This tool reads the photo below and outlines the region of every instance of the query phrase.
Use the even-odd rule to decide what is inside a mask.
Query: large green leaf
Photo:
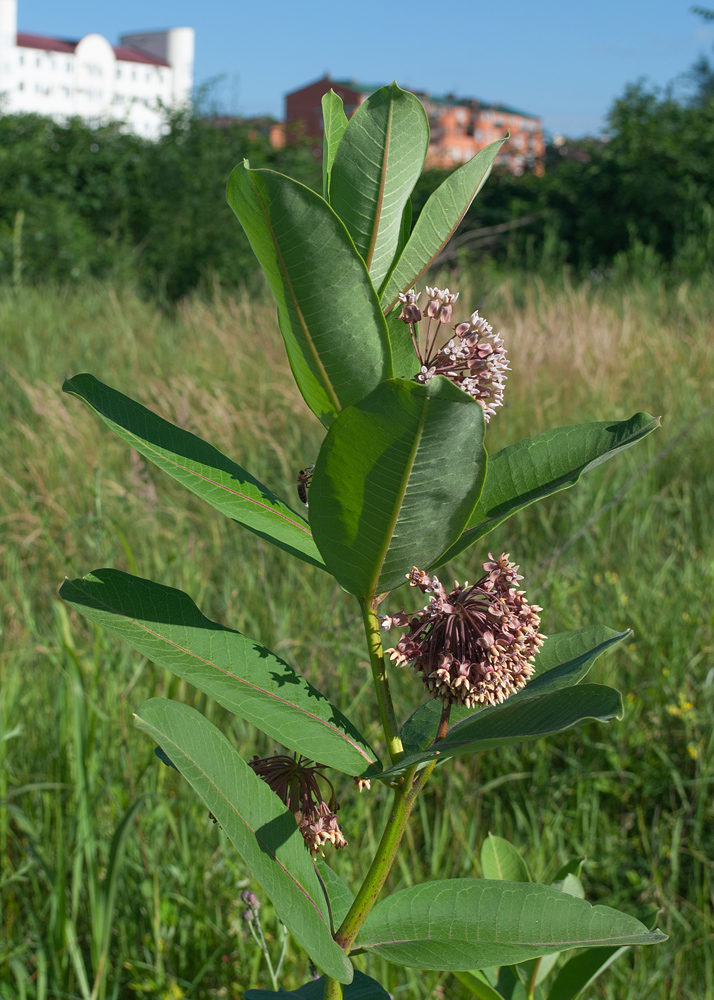
[[[426,113],[418,98],[393,83],[376,91],[355,111],[348,123],[336,154],[330,182],[330,203],[345,224],[367,266],[375,288],[379,288],[392,265],[397,251],[405,206],[423,167],[429,143],[429,127]]]
[[[584,628],[555,634],[548,637],[536,654],[534,664],[535,674],[522,690],[509,698],[505,705],[490,709],[480,707],[469,709],[459,706],[452,706],[450,720],[452,726],[477,714],[499,712],[507,705],[577,684],[586,676],[595,660],[604,652],[618,644],[632,634],[630,629],[619,633],[605,626],[589,626]],[[406,721],[400,734],[406,753],[413,753],[428,746],[436,736],[441,715],[442,702],[431,699],[416,710]]]
[[[425,566],[457,539],[477,500],[485,474],[486,456],[483,444],[483,411],[477,402],[441,376],[424,385],[404,380],[389,380],[339,416],[327,434],[318,456],[310,491],[310,516],[314,537],[327,566],[345,589],[361,598],[389,590],[401,585],[412,565]]]
[[[367,270],[343,223],[322,197],[291,178],[267,169],[251,170],[246,162],[232,171],[227,190],[228,202],[241,223],[276,298],[281,328],[294,376],[309,407],[327,427],[343,408],[355,403],[392,374],[391,355],[386,324]]]
[[[59,595],[82,614],[130,644],[135,649],[211,696],[223,707],[252,723],[285,747],[353,776],[359,774],[377,757],[352,723],[300,674],[259,642],[206,618],[188,595],[178,590],[113,569],[100,569],[81,579],[64,581]]]
[[[410,766],[436,759],[442,761],[457,756],[474,753],[500,746],[556,734],[589,721],[605,721],[622,717],[622,701],[619,691],[603,685],[582,684],[558,690],[525,700],[509,699],[500,706],[477,713],[449,729],[444,739],[434,746],[418,752],[406,755],[395,764],[375,776],[386,780],[404,772]]]
[[[531,882],[531,877],[526,863],[516,848],[507,840],[489,833],[482,846],[480,854],[481,869],[484,879],[494,880],[498,879],[515,882]]]
[[[399,891],[379,902],[370,913],[357,939],[357,945],[375,953],[395,964],[424,969],[453,970],[471,970],[514,963],[567,948],[594,945],[612,946],[653,944],[666,939],[664,934],[649,932],[639,920],[607,907],[593,905],[548,887],[529,883],[486,880],[453,879],[422,884]]]
[[[192,492],[221,512],[263,538],[307,562],[324,568],[321,557],[313,541],[308,522],[284,503],[265,486],[207,442],[167,421],[132,399],[104,384],[89,374],[80,374],[64,381],[63,390],[82,399],[125,441]]]
[[[330,200],[329,194],[332,169],[336,153],[348,122],[344,109],[342,99],[331,89],[327,94],[323,95],[321,103],[323,123],[323,196],[326,201]]]
[[[560,427],[507,447],[489,457],[489,468],[481,497],[462,536],[434,565],[443,565],[516,512],[543,498],[574,485],[583,474],[639,441],[659,426],[659,420],[641,412],[622,422],[596,422]]]
[[[485,182],[490,172],[495,158],[505,139],[490,144],[480,151],[469,161],[447,177],[428,199],[418,218],[405,247],[381,292],[381,301],[384,312],[388,313],[398,300],[398,294],[412,287],[426,271],[432,262],[444,248],[462,220],[472,201]]]
[[[325,899],[308,851],[293,816],[281,801],[241,758],[224,735],[201,714],[190,706],[154,697],[143,704],[135,716],[136,725],[155,739],[208,807],[271,900],[279,917],[312,959],[327,974],[344,983],[351,983],[353,970],[349,959],[332,938]]]
[[[257,989],[249,990],[243,994],[244,1000],[290,1000],[290,998],[299,998],[299,1000],[323,1000],[325,981],[323,976],[316,980],[312,980],[304,984],[293,991],[282,991],[277,992]],[[344,1000],[390,1000],[390,994],[375,980],[356,969],[352,983],[343,988],[342,996]]]

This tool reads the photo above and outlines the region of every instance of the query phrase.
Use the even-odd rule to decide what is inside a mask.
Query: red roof
[[[38,35],[18,32],[17,37],[17,46],[22,47],[31,48],[68,53],[74,53],[77,43],[76,41],[70,41]]]
[[[17,32],[17,44],[20,47],[74,54],[78,41],[64,40],[40,35]],[[126,46],[113,47],[116,60],[167,67],[171,64],[155,56],[137,49]]]

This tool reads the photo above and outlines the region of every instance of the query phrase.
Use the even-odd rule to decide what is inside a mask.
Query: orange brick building
[[[415,94],[425,107],[431,131],[426,167],[453,168],[469,159],[482,148],[510,131],[510,138],[495,160],[514,174],[520,176],[527,168],[539,174],[543,173],[544,144],[541,120],[537,117],[503,105],[487,104],[474,98],[459,98],[454,95],[438,96],[415,90]],[[287,95],[285,123],[287,140],[303,135],[320,141],[314,147],[315,156],[320,158],[323,127],[320,98],[331,89],[342,98],[347,116],[351,117],[356,109],[380,85],[366,85],[354,81],[334,80],[327,76]]]

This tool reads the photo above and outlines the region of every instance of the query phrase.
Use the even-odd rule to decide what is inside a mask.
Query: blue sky
[[[354,78],[368,82],[398,81],[399,85],[502,102],[542,116],[548,130],[573,135],[598,132],[612,100],[621,94],[626,84],[641,79],[662,87],[684,73],[701,53],[712,51],[714,28],[689,12],[692,0],[600,0],[595,4],[574,0],[448,0],[427,3],[422,0],[363,0],[358,4],[327,3],[322,0],[210,0],[201,4],[184,0],[126,0],[120,3],[74,0],[18,0],[19,30],[76,38],[95,30],[115,43],[122,32],[188,24],[196,29],[196,82],[222,77],[213,94],[225,110],[244,115],[268,113],[281,118],[284,94],[328,72],[335,78]]]

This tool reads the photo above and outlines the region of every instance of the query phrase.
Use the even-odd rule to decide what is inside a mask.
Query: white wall
[[[76,115],[93,124],[114,120],[125,122],[128,129],[146,137],[157,138],[165,127],[165,108],[189,102],[193,85],[194,32],[190,27],[123,37],[121,43],[168,62],[168,66],[117,59],[114,48],[99,34],[88,34],[81,39],[72,53],[17,46],[17,0],[0,0],[0,109],[5,112],[31,112],[62,119]]]

